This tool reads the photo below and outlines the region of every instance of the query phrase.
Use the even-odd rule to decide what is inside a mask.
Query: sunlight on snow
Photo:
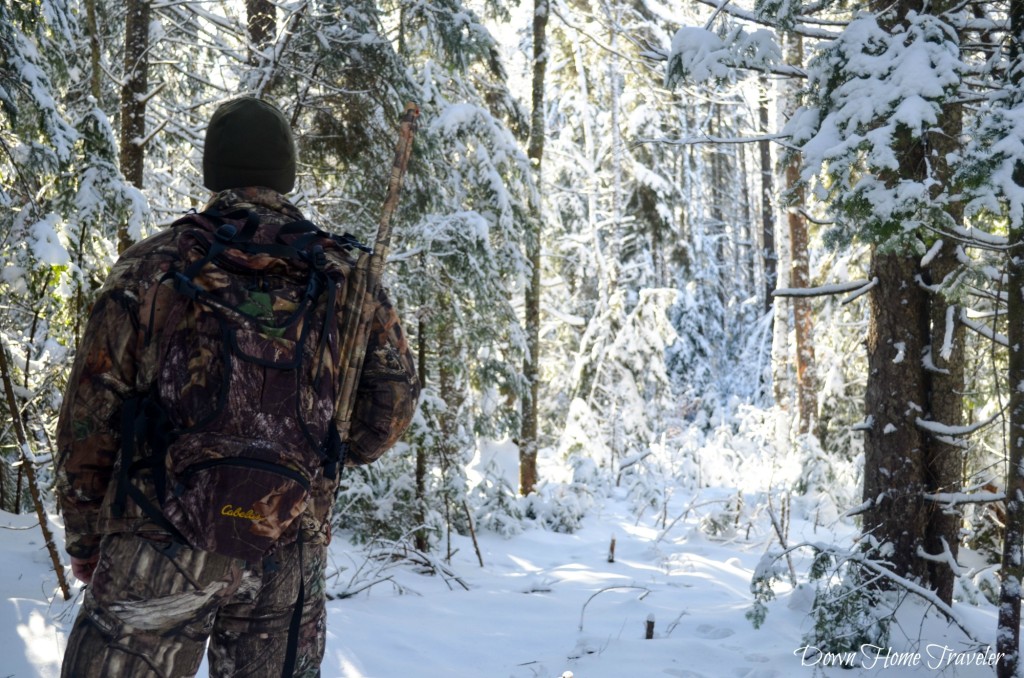
[[[347,678],[366,678],[364,674],[348,659],[341,655],[340,660],[340,665],[342,670],[342,674]]]
[[[508,558],[524,571],[530,573],[534,573],[542,571],[543,569],[524,559],[512,554],[508,554]]]
[[[59,664],[52,663],[55,655],[54,648],[59,642],[57,629],[37,610],[33,609],[29,613],[27,623],[21,623],[17,625],[17,633],[24,643],[26,657],[30,664],[38,669],[40,678],[57,677],[60,672]],[[17,608],[19,601],[11,599]],[[32,604],[36,601],[21,601]],[[55,653],[59,657],[61,653]]]

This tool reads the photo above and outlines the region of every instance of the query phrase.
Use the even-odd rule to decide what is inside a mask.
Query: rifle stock
[[[420,110],[414,102],[406,103],[405,111],[400,121],[399,134],[390,175],[387,194],[384,202],[372,253],[361,257],[355,270],[356,280],[352,291],[361,302],[356,306],[359,310],[357,320],[348,322],[341,338],[342,356],[349,356],[342,378],[335,411],[338,423],[338,431],[343,444],[348,444],[356,389],[364,364],[370,329],[377,304],[383,269],[390,251],[391,237],[391,219],[397,207],[412,148],[413,139]]]

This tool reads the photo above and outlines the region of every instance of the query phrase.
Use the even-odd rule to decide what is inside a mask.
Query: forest
[[[378,464],[347,474],[336,506],[337,524],[360,540],[407,539],[420,552],[450,553],[451,535],[488,531],[512,536],[530,525],[571,533],[600,495],[623,489],[638,512],[662,510],[684,488],[740,487],[721,510],[722,525],[754,504],[770,514],[778,544],[752,581],[755,623],[762,623],[775,586],[793,574],[786,525],[793,511],[816,524],[842,519],[857,525],[857,543],[813,546],[815,645],[836,651],[885,641],[892,601],[913,595],[954,621],[953,601],[984,599],[998,607],[999,678],[1024,675],[1020,654],[1020,599],[1024,568],[1024,133],[1024,1],[556,0],[349,0],[9,0],[0,3],[0,377],[0,509],[11,513],[52,510],[53,433],[67,373],[93,299],[119,252],[206,201],[200,169],[205,123],[217,105],[242,93],[272,100],[291,118],[299,148],[299,180],[292,200],[315,222],[371,243],[385,192],[399,116],[409,100],[422,111],[395,228],[386,281],[414,345],[424,392],[407,438]],[[513,449],[516,469],[505,468],[493,449]]]

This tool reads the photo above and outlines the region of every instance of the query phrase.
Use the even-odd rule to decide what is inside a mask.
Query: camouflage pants
[[[302,544],[294,544],[280,549],[276,556],[277,566],[243,568],[241,561],[183,547],[173,558],[163,554],[162,543],[132,534],[115,534],[104,537],[92,583],[86,590],[83,605],[70,635],[62,669],[62,678],[160,677],[181,678],[194,675],[200,666],[208,638],[210,678],[276,678],[282,674],[290,626],[298,597],[300,574],[305,580],[305,597],[294,676],[317,677],[324,652],[325,622],[324,572],[326,547],[321,544]]]

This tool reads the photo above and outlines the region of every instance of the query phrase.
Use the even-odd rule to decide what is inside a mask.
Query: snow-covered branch
[[[1009,347],[1009,342],[1008,337],[1004,334],[996,332],[993,328],[975,321],[968,317],[967,310],[962,308],[960,316],[960,320],[966,327],[1004,347]]]
[[[982,645],[981,641],[960,621],[952,608],[938,596],[936,592],[926,588],[894,572],[879,562],[862,553],[850,552],[844,552],[842,556],[866,569],[895,584],[904,590],[928,602],[941,612],[947,619],[958,627],[970,641]]]
[[[774,27],[773,23],[754,12],[742,9],[731,3],[718,0],[698,0],[698,2],[713,8],[735,18],[761,25]],[[833,40],[839,35],[835,32],[811,27],[807,23],[814,23],[823,24],[824,22],[799,15],[796,19],[796,23],[790,30],[794,33],[805,38],[824,40]]]
[[[959,437],[966,436],[971,434],[986,427],[998,419],[1002,414],[1002,412],[998,412],[985,420],[968,425],[958,426],[952,426],[933,421],[926,420],[918,418],[915,422],[918,428],[940,436]]]
[[[954,506],[972,504],[991,503],[1000,501],[1004,501],[1006,497],[1005,493],[983,491],[981,492],[941,493],[927,493],[923,495],[923,499],[948,506]]]
[[[631,144],[633,147],[646,144],[660,144],[680,146],[706,144],[738,144],[757,143],[763,141],[770,141],[786,145],[785,142],[789,137],[783,134],[766,134],[753,136],[733,137],[719,137],[707,135],[694,136],[680,139],[650,138],[641,138]]]
[[[858,296],[868,291],[878,283],[878,279],[874,278],[870,280],[858,280],[807,288],[778,288],[772,293],[772,297],[807,297],[832,296],[856,291]]]

